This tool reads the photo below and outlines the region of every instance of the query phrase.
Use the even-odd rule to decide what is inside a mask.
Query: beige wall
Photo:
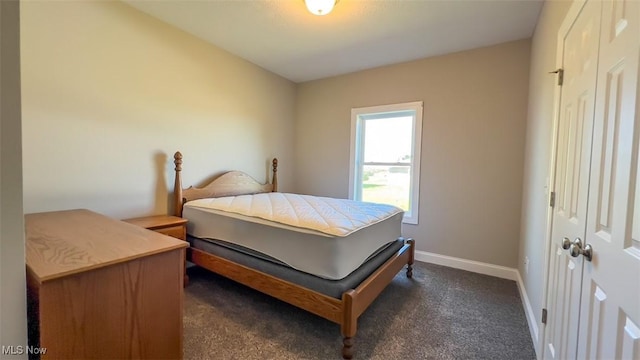
[[[546,246],[545,242],[547,223],[548,198],[547,189],[551,156],[554,97],[554,90],[556,86],[556,76],[547,74],[556,68],[556,51],[558,30],[571,4],[571,1],[547,1],[544,5],[532,40],[528,114],[525,159],[521,229],[521,239],[519,255],[519,270],[532,307],[536,322],[540,327],[541,311],[543,304],[543,292],[545,284],[544,274]],[[528,273],[523,264],[526,256],[529,260],[529,268]]]
[[[173,185],[173,153],[180,149],[184,156],[183,175],[184,185],[199,184],[211,174],[231,169],[243,170],[265,181],[269,157],[277,156],[281,159],[280,181],[283,191],[291,187],[295,84],[148,16],[120,2],[23,2],[21,31],[23,116],[24,202],[25,213],[73,208],[87,208],[119,218],[168,212],[168,191]]]
[[[19,46],[19,1],[0,1],[0,346],[25,346],[27,342],[25,274],[24,259],[24,231],[22,205],[21,126],[20,113],[20,69]],[[13,356],[0,355],[1,358],[26,358],[26,354]]]
[[[494,46],[374,69],[300,84],[296,106],[295,159],[295,190],[304,193],[340,197],[348,197],[350,137],[350,108],[413,101],[424,101],[420,196],[420,216],[418,225],[404,225],[403,233],[416,239],[418,250],[515,268],[518,252],[529,64],[529,39]]]

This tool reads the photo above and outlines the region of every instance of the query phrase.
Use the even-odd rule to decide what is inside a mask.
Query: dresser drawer
[[[172,226],[174,227],[170,227],[155,229],[153,229],[153,231],[166,235],[183,240],[186,240],[186,230],[184,226]]]

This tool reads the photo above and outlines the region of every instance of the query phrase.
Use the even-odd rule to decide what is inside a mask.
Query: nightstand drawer
[[[165,228],[154,229],[154,231],[162,234],[166,235],[183,240],[186,240],[186,230],[184,226],[180,225],[180,226],[169,227]]]

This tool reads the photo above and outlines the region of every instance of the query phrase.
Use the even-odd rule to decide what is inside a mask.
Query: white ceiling
[[[309,14],[302,0],[125,0],[128,4],[247,60],[295,82],[313,80],[375,67],[527,38],[532,35],[542,4],[541,0],[340,0],[332,12],[324,17]]]

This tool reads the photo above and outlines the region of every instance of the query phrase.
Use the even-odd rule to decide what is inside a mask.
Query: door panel
[[[638,1],[620,1],[603,1],[602,31],[601,36],[593,137],[593,161],[591,167],[589,210],[585,239],[593,248],[593,262],[584,261],[583,290],[580,319],[584,319],[579,328],[578,358],[591,359],[599,358],[640,359],[638,326],[640,319],[640,253],[637,246],[640,205],[638,198],[638,135],[640,128],[637,119],[637,92],[640,45],[640,6]]]
[[[625,69],[624,62],[616,64],[607,74],[606,81],[600,85],[605,87],[603,92],[604,98],[604,115],[600,131],[602,136],[597,140],[602,143],[593,145],[600,148],[596,151],[596,155],[600,152],[600,156],[594,156],[594,165],[600,169],[600,177],[597,187],[594,186],[594,191],[597,191],[598,198],[595,203],[597,215],[596,226],[596,230],[603,239],[610,239],[611,233],[611,219],[613,208],[613,192],[614,175],[617,167],[616,150],[615,146],[616,140],[619,136],[619,119],[621,99],[621,87],[626,74]],[[598,160],[600,164],[595,164]]]
[[[552,321],[549,323],[548,338],[553,340],[548,342],[547,348],[548,354],[547,358],[554,359],[565,359],[575,353],[575,348],[572,349],[565,346],[558,345],[570,342],[576,343],[577,339],[578,323],[569,320],[579,318],[579,307],[571,304],[573,299],[579,298],[581,289],[581,276],[575,272],[581,270],[581,259],[579,265],[577,265],[575,259],[568,257],[562,248],[557,248],[555,255],[555,261],[553,261],[556,267],[552,272],[557,275],[553,280],[554,287],[558,290],[557,294],[549,305],[549,313],[564,316],[558,321]]]
[[[607,297],[605,292],[601,288],[594,284],[591,284],[589,295],[591,298],[591,307],[588,312],[592,315],[588,320],[588,327],[593,331],[589,335],[591,339],[597,339],[602,337],[602,326],[603,318],[605,314],[604,307]],[[591,341],[586,350],[588,350],[588,354],[587,358],[602,358],[602,344],[598,341]]]
[[[635,323],[629,318],[623,315],[622,314],[623,321],[620,321],[620,323],[625,325],[622,332],[622,338],[619,355],[621,356],[616,356],[617,358],[624,359],[640,359],[640,329],[636,323]]]
[[[580,311],[580,305],[583,259],[570,257],[569,252],[562,247],[562,242],[565,237],[572,241],[577,238],[583,238],[586,224],[591,154],[591,148],[598,55],[598,39],[600,35],[600,24],[601,2],[592,1],[585,4],[576,20],[564,38],[564,56],[563,65],[565,81],[562,90],[558,129],[557,154],[554,189],[556,193],[556,205],[553,210],[552,245],[552,256],[550,260],[550,290],[548,313],[548,329],[545,333],[544,357],[551,359],[567,359],[576,357]]]

